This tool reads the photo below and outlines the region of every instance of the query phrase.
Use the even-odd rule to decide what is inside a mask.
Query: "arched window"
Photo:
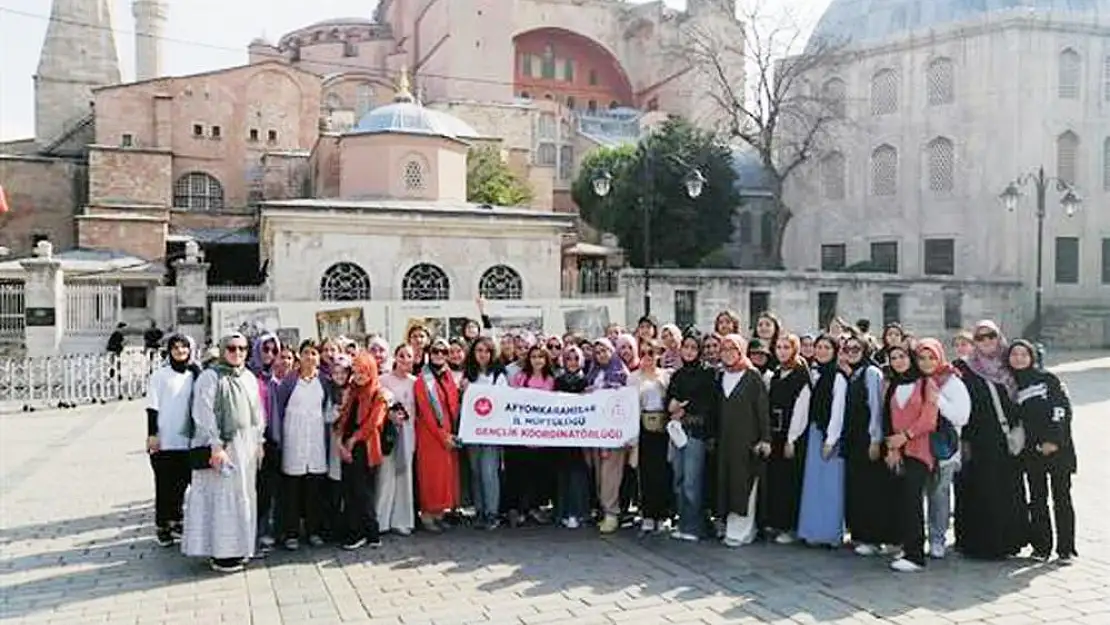
[[[347,262],[340,262],[329,267],[324,273],[320,281],[320,299],[324,301],[355,301],[371,299],[371,287],[369,275],[358,264]]]
[[[1066,131],[1057,138],[1056,150],[1057,154],[1057,177],[1071,184],[1075,184],[1077,179],[1080,140],[1076,134],[1070,131]]]
[[[951,141],[943,137],[938,137],[927,145],[928,184],[930,190],[938,193],[949,192],[953,190],[954,164],[954,147]]]
[[[744,244],[750,244],[753,240],[753,223],[751,213],[747,211],[739,212],[737,228],[739,243]]]
[[[221,183],[214,177],[206,173],[200,172],[192,172],[179,177],[174,186],[174,199],[173,204],[175,208],[206,210],[220,210],[224,208],[224,194]]]
[[[950,103],[954,101],[954,73],[952,60],[946,58],[939,58],[934,60],[927,66],[926,79],[927,100],[929,105],[941,105]]]
[[[1080,98],[1081,70],[1081,57],[1075,50],[1068,48],[1060,53],[1058,61],[1058,71],[1059,77],[1058,94],[1061,99],[1076,99]]]
[[[883,69],[874,74],[871,81],[871,110],[873,115],[885,115],[897,112],[899,105],[899,83],[898,72],[893,69]]]
[[[831,200],[842,200],[845,196],[845,158],[840,152],[832,152],[822,159],[820,168],[823,198]]]
[[[825,82],[822,88],[822,97],[832,114],[842,118],[846,113],[846,99],[847,91],[845,82],[838,78],[833,78]]]
[[[407,271],[403,278],[402,285],[402,299],[427,301],[436,300],[448,300],[450,295],[450,281],[444,270],[434,264],[422,263],[414,266]]]
[[[889,145],[882,145],[875,149],[871,156],[871,172],[872,176],[871,185],[872,196],[894,196],[897,192],[898,166],[898,159],[897,150]]]
[[[1110,191],[1110,136],[1104,140],[1103,157],[1103,184],[1104,190]]]
[[[482,297],[489,300],[507,300],[523,298],[523,284],[520,274],[512,268],[506,265],[495,265],[484,272],[479,281],[479,292]]]
[[[411,193],[422,191],[426,189],[427,184],[425,167],[422,161],[415,157],[411,157],[402,165],[402,182],[404,190]]]

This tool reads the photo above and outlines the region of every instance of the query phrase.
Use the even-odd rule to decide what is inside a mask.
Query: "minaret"
[[[36,140],[40,146],[50,143],[91,110],[92,88],[120,83],[120,75],[117,50],[115,46],[108,0],[53,0],[49,24],[40,55],[39,65],[34,80],[35,90]]]
[[[141,81],[159,77],[162,72],[162,39],[165,25],[167,20],[168,4],[163,0],[134,0],[132,5],[133,15],[135,19],[135,28],[136,80]]]

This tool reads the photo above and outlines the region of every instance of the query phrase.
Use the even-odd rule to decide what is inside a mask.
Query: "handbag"
[[[384,422],[380,432],[380,440],[381,452],[383,456],[390,455],[395,448],[399,433],[395,423],[391,418],[387,418]]]
[[[939,461],[947,460],[953,457],[959,449],[960,443],[960,438],[953,424],[941,415],[938,419],[937,429],[929,435],[930,445],[933,456]]]
[[[1024,426],[1021,423],[1011,426],[1005,415],[998,392],[994,384],[988,381],[987,383],[996,415],[998,421],[1006,439],[1009,454],[1012,456],[1018,456],[1024,451],[1026,444],[1026,434]]]
[[[188,462],[191,470],[203,470],[211,468],[211,448],[207,446],[193,447],[188,450]]]

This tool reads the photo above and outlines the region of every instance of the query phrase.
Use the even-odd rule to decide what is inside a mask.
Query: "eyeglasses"
[[[240,352],[245,353],[248,349],[248,347],[244,345],[229,345],[226,347],[226,351],[231,352]]]
[[[979,334],[974,337],[976,342],[990,340],[998,338],[998,334],[993,332],[988,332],[990,333],[985,333]]]
[[[844,347],[843,349],[847,354],[851,354],[853,355],[862,353],[862,348],[858,346],[852,346],[850,347]]]

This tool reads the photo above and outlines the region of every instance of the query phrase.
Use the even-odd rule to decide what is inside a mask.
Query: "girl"
[[[634,372],[640,367],[639,345],[635,338],[631,335],[627,334],[620,334],[614,343],[618,356],[629,372]]]
[[[657,338],[658,326],[658,322],[653,316],[645,315],[638,320],[635,332],[636,337],[638,341],[652,340]]]
[[[679,517],[677,530],[672,533],[672,538],[692,542],[701,540],[705,508],[706,446],[714,437],[719,408],[719,395],[716,389],[716,371],[702,360],[702,346],[696,333],[690,331],[681,342],[682,366],[674,372],[667,389],[667,402],[669,418],[680,423],[687,438],[687,444],[680,449],[673,448],[672,466],[674,475],[674,491]],[[708,470],[715,475],[717,466],[711,464]]]
[[[541,514],[542,507],[550,499],[554,478],[552,471],[551,457],[547,450],[539,447],[515,447],[506,451],[506,473],[510,486],[509,516],[511,525],[520,524],[521,515],[526,515],[537,523],[545,522]],[[551,391],[555,388],[555,377],[550,355],[545,346],[534,343],[529,349],[520,371],[510,381],[512,387]]]
[[[720,342],[720,336],[715,333],[711,333],[702,340],[701,347],[701,355],[702,361],[712,369],[716,370],[720,368],[720,360],[719,356]]]
[[[598,450],[596,454],[595,464],[597,476],[598,495],[603,517],[599,529],[602,534],[610,534],[619,530],[620,496],[620,488],[628,453],[628,448]],[[594,342],[594,356],[596,365],[589,378],[589,390],[624,387],[628,382],[628,370],[615,352],[612,342],[607,337]]]
[[[415,434],[413,417],[416,413],[414,387],[416,380],[413,374],[414,359],[412,347],[407,344],[401,344],[393,351],[393,365],[391,371],[380,378],[380,384],[389,397],[391,404],[388,417],[393,423],[396,434],[393,449],[384,458],[376,480],[376,497],[375,508],[379,532],[392,532],[401,536],[409,536],[415,525],[414,503],[413,460],[415,449]]]
[[[339,412],[344,400],[350,377],[352,359],[345,354],[339,354],[333,360],[331,381],[325,381],[328,398],[325,418],[328,434],[327,446],[328,450],[328,464],[327,481],[324,487],[324,506],[323,523],[327,537],[337,541],[346,540],[346,533],[342,529],[342,458],[339,450],[341,442],[334,432],[334,426],[339,416]]]
[[[723,337],[732,334],[740,334],[741,330],[741,319],[739,314],[731,310],[724,310],[717,314],[714,323],[714,331],[718,336]]]
[[[448,344],[448,364],[457,385],[462,381],[464,365],[466,359],[469,345],[463,338],[457,337],[450,340]]]
[[[640,485],[641,534],[647,534],[665,530],[665,523],[671,515],[670,509],[672,481],[667,460],[668,455],[669,439],[666,429],[667,418],[665,401],[669,379],[669,371],[658,366],[663,350],[662,344],[655,339],[642,343],[640,351],[640,368],[629,376],[629,385],[638,388],[640,401],[641,425],[638,446],[638,470]],[[664,326],[664,336],[667,332],[668,326]]]
[[[781,323],[776,314],[766,311],[759,314],[756,321],[755,330],[755,334],[766,351],[769,362],[763,370],[773,367],[778,363],[775,360],[774,350],[781,332]]]
[[[673,324],[665,324],[661,329],[662,353],[660,363],[663,368],[672,370],[681,366],[682,360],[680,353],[680,346],[682,339],[682,335],[677,325]]]
[[[387,370],[386,364],[389,354],[389,344],[385,339],[380,336],[374,336],[368,341],[367,350],[374,359],[378,367],[379,371],[383,371]]]
[[[1025,424],[1027,435],[1023,458],[1029,486],[1031,525],[1031,540],[1034,550],[1033,557],[1045,562],[1050,557],[1053,545],[1052,517],[1056,518],[1056,550],[1061,563],[1069,563],[1077,553],[1075,546],[1075,519],[1071,495],[1071,476],[1076,472],[1077,460],[1071,433],[1072,407],[1066,388],[1054,374],[1038,366],[1036,349],[1029,341],[1017,340],[1009,347],[1008,362],[1015,379],[1017,390],[1015,401],[1021,422]],[[1050,518],[1048,506],[1049,484],[1053,503],[1053,514]]]
[[[811,393],[809,369],[800,355],[800,340],[796,335],[787,334],[780,337],[775,347],[777,364],[769,376],[769,392],[771,435],[771,452],[766,469],[766,486],[762,489],[760,503],[760,525],[768,536],[774,536],[777,544],[788,544],[794,541],[793,534],[797,525],[805,454],[799,452],[797,442],[805,435]]]
[[[884,328],[883,333],[881,338],[882,346],[874,356],[875,363],[881,366],[887,364],[889,351],[893,348],[902,346],[905,338],[902,326],[896,322],[890,322]]]
[[[723,338],[721,354],[724,369],[719,378],[721,398],[718,432],[718,513],[726,518],[724,545],[736,548],[754,542],[757,532],[755,520],[757,495],[762,467],[761,459],[770,455],[769,401],[766,388],[761,378],[746,356],[746,342],[741,336],[733,334]]]
[[[565,448],[553,452],[555,456],[555,468],[557,476],[556,516],[567,529],[577,529],[589,513],[589,476],[584,450],[579,448]],[[581,394],[587,390],[587,382],[582,351],[573,344],[564,349],[562,359],[564,369],[555,381],[555,390],[559,392]]]
[[[347,393],[334,429],[340,441],[345,510],[345,528],[348,535],[343,545],[345,550],[357,550],[368,544],[374,549],[381,545],[375,506],[376,475],[383,460],[381,441],[381,430],[390,407],[381,387],[376,362],[369,354],[361,354],[352,361],[351,387]]]
[[[284,545],[289,550],[298,550],[302,519],[304,533],[312,547],[322,546],[324,495],[328,467],[326,414],[329,396],[319,372],[320,352],[316,341],[310,338],[304,340],[299,347],[299,369],[283,380],[278,390],[278,409],[283,427],[282,439],[283,509],[282,518]],[[333,366],[338,356],[333,356]]]
[[[438,337],[431,345],[427,353],[427,361],[415,383],[417,485],[418,485],[422,527],[430,532],[439,533],[445,529],[444,517],[447,512],[456,509],[459,499],[458,450],[460,445],[456,435],[460,410],[461,395],[447,364],[448,343]]]
[[[814,367],[811,373],[812,385],[803,476],[802,496],[799,509],[798,538],[812,545],[839,547],[843,539],[844,511],[844,460],[840,456],[840,442],[844,419],[847,379],[838,370],[837,363],[839,348],[839,339],[827,334],[817,338],[814,343]]]
[[[472,496],[476,510],[478,527],[494,530],[500,525],[499,517],[501,501],[501,473],[502,451],[500,447],[488,445],[474,445],[467,448],[471,478]],[[497,356],[493,340],[488,337],[480,336],[472,343],[464,365],[463,385],[464,389],[470,384],[508,386],[508,379],[503,366]]]
[[[814,358],[815,354],[814,345],[816,337],[812,334],[805,334],[800,336],[800,349],[799,353],[802,359],[806,361],[809,366],[814,366],[815,362]]]

